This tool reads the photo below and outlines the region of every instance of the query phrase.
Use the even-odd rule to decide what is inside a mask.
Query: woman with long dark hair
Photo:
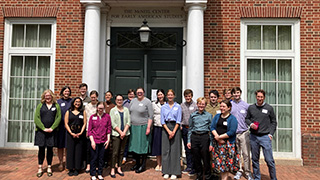
[[[65,86],[61,89],[60,93],[60,97],[62,97],[56,101],[59,105],[61,109],[61,121],[59,125],[58,135],[57,142],[58,153],[59,165],[58,167],[61,172],[64,168],[63,161],[64,153],[66,149],[66,136],[67,132],[65,126],[64,117],[65,119],[65,114],[69,109],[71,106],[71,104],[72,98],[70,98],[71,94],[71,89],[69,86]]]
[[[67,156],[66,160],[67,164],[67,169],[69,169],[69,171],[68,175],[71,176],[77,176],[81,168],[82,162],[82,155],[83,145],[85,138],[86,118],[86,114],[82,109],[83,102],[82,101],[80,97],[77,97],[72,100],[70,110],[67,111],[65,115],[65,127],[67,131]]]
[[[162,130],[161,117],[160,119],[161,108],[166,102],[165,97],[165,93],[163,89],[158,89],[156,93],[157,95],[157,101],[152,103],[154,113],[153,118],[153,134],[152,147],[152,151],[151,155],[154,156],[156,156],[157,160],[157,165],[155,168],[156,171],[160,171],[162,170],[161,157],[161,152]]]

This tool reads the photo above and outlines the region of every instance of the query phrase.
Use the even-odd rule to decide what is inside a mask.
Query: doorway
[[[151,37],[150,42],[146,44],[140,43],[139,34],[135,33],[134,32],[133,28],[123,28],[115,27],[111,29],[111,37],[110,86],[110,90],[116,94],[123,94],[126,98],[128,89],[135,89],[142,86],[145,90],[145,96],[151,99],[152,90],[159,89],[163,89],[166,91],[169,89],[173,89],[176,93],[176,101],[181,103],[182,93],[182,36],[183,28],[152,28],[154,33]]]

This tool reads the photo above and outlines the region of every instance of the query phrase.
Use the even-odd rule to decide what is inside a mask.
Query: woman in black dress
[[[85,138],[85,133],[84,133],[86,126],[86,114],[84,110],[82,108],[83,103],[79,96],[77,97],[72,100],[70,109],[66,112],[64,120],[65,120],[65,127],[67,131],[67,169],[69,169],[69,171],[68,175],[71,176],[77,176],[81,168],[82,160],[82,153],[83,145]]]
[[[53,155],[53,148],[56,144],[56,130],[61,120],[61,113],[59,105],[57,103],[55,96],[52,91],[48,89],[49,90],[45,90],[41,96],[41,103],[37,107],[35,112],[34,121],[36,126],[35,139],[35,146],[39,146],[38,157],[38,170],[37,177],[41,177],[43,173],[42,166],[45,156],[45,150],[47,147],[47,163],[48,165],[47,170],[47,174],[49,177],[53,175],[51,167]]]

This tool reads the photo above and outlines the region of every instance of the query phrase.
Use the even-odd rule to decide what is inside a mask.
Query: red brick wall
[[[204,29],[205,46],[204,55],[205,70],[204,74],[205,78],[205,90],[206,96],[210,89],[217,89],[221,93],[223,88],[236,86],[240,86],[240,12],[239,7],[302,7],[300,28],[301,44],[301,117],[302,149],[302,156],[304,165],[320,166],[320,151],[314,150],[319,148],[320,138],[320,102],[319,98],[320,78],[320,15],[320,1],[310,0],[295,0],[297,1],[287,0],[278,1],[264,0],[257,1],[251,0],[208,0],[207,8],[205,12]]]
[[[7,0],[5,1],[0,1],[0,78],[2,79],[3,46],[4,36],[4,19],[5,19],[3,11],[7,12],[5,15],[12,17],[30,17],[30,11],[34,12],[32,17],[52,17],[53,14],[56,14],[57,29],[56,34],[55,80],[54,87],[55,87],[54,92],[58,95],[62,86],[69,85],[73,91],[72,96],[75,96],[78,92],[78,86],[82,81],[83,46],[84,32],[84,8],[79,0],[31,0],[25,1]],[[16,7],[19,9],[28,9],[25,11],[14,14],[16,13],[9,12],[10,9]],[[58,11],[55,13],[56,9],[52,7],[57,7]],[[29,9],[33,7],[33,11]],[[1,81],[0,86],[3,86]]]

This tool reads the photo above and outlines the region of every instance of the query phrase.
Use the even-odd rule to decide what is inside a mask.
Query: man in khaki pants
[[[233,179],[239,180],[243,174],[245,178],[249,180],[253,180],[250,169],[250,140],[248,127],[245,121],[245,119],[249,105],[245,102],[241,100],[241,96],[242,90],[238,87],[236,87],[232,89],[231,93],[234,99],[231,101],[232,107],[231,114],[235,116],[237,118],[238,124],[236,139],[236,143],[238,151],[243,160],[240,165],[240,169],[236,174]],[[243,167],[242,169],[242,165],[243,163]]]

